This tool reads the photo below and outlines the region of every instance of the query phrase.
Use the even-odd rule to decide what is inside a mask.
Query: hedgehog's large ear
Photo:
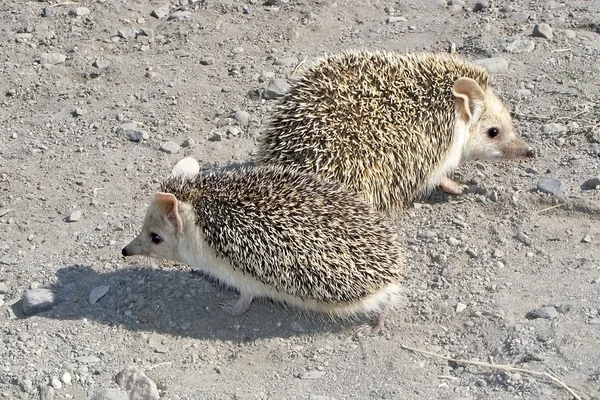
[[[182,220],[179,213],[178,206],[178,202],[176,198],[173,194],[159,192],[155,194],[155,203],[164,220],[172,225],[176,232],[178,233],[182,232],[183,228]]]
[[[462,77],[456,80],[453,85],[452,92],[456,99],[456,105],[462,118],[467,122],[471,121],[477,110],[483,108],[485,97],[484,92],[476,81],[470,78]]]

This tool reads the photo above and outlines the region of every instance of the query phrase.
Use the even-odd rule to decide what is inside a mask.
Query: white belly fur
[[[248,294],[254,297],[267,297],[304,310],[327,314],[329,317],[350,318],[359,314],[371,316],[377,315],[388,307],[398,303],[402,290],[401,286],[397,284],[391,284],[368,296],[358,301],[350,303],[325,303],[309,299],[302,299],[286,293],[278,291],[271,287],[260,282],[251,276],[233,268],[228,259],[218,258],[214,249],[207,245],[204,240],[199,240],[193,245],[180,248],[181,261],[206,273],[217,279],[222,283],[236,289],[242,293]]]
[[[438,186],[442,179],[448,175],[453,170],[458,167],[462,158],[464,149],[468,139],[469,131],[469,126],[457,114],[456,119],[454,133],[452,142],[444,157],[438,164],[429,178],[427,184],[427,189],[430,190]]]

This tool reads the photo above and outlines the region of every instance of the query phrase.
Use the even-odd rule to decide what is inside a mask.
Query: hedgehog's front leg
[[[233,316],[240,316],[244,314],[250,307],[253,299],[252,295],[245,293],[241,293],[239,298],[236,300],[231,300],[225,301],[219,304],[220,309],[221,308]]]
[[[446,193],[454,195],[461,195],[467,188],[468,190],[468,186],[455,181],[450,178],[445,176],[439,184],[439,187]]]

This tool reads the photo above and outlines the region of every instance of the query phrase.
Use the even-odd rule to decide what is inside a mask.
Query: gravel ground
[[[404,345],[447,356],[552,373],[584,399],[600,398],[600,189],[600,3],[589,1],[381,1],[182,0],[178,3],[108,0],[54,3],[0,1],[0,74],[0,399],[312,399],[573,399],[567,390],[543,376],[458,363],[406,350]],[[236,295],[186,267],[144,259],[123,260],[119,250],[136,235],[154,190],[180,159],[191,155],[205,168],[250,160],[273,107],[296,69],[327,53],[359,47],[409,51],[454,51],[471,60],[481,60],[494,74],[495,90],[512,110],[518,130],[541,154],[536,160],[464,164],[455,175],[470,186],[469,194],[454,198],[438,192],[422,199],[396,221],[406,253],[406,301],[390,317],[383,335],[359,340],[351,337],[355,324],[325,321],[267,302],[257,302],[243,317],[228,317],[216,305]]]

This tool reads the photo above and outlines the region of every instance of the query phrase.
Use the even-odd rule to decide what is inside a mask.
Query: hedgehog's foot
[[[463,194],[466,189],[468,189],[468,185],[465,185],[455,181],[447,176],[441,179],[443,180],[439,183],[439,187],[446,193],[454,195],[459,195]]]
[[[219,307],[228,313],[233,316],[241,316],[250,308],[253,297],[250,295],[245,294],[241,294],[237,300],[233,300],[225,301],[219,304]]]
[[[367,324],[360,326],[355,330],[354,334],[359,337],[366,336],[374,336],[380,333],[385,327],[384,321],[385,319],[385,313],[381,312],[383,313],[379,314],[371,324]]]

